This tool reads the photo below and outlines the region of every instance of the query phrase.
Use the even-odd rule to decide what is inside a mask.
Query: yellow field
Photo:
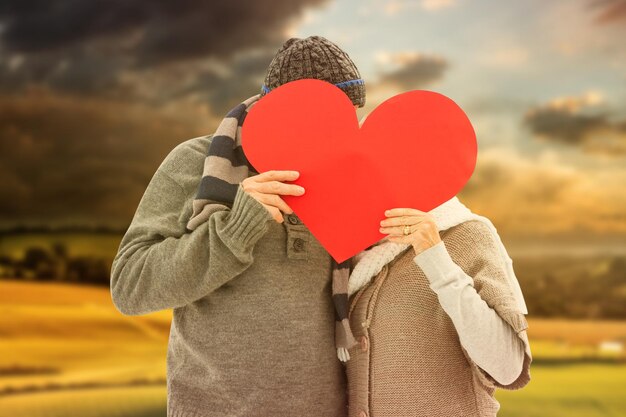
[[[166,311],[140,317],[125,317],[113,307],[108,288],[58,284],[26,283],[18,281],[0,281],[0,410],[7,410],[11,416],[164,416],[165,412],[165,360],[171,313]],[[595,363],[590,364],[542,365],[542,359],[612,356],[597,352],[598,343],[609,340],[626,340],[626,322],[529,319],[529,333],[534,359],[531,384],[519,391],[497,391],[497,397],[502,403],[501,416],[555,417],[566,416],[626,416],[626,365]]]
[[[0,398],[0,410],[12,417],[34,417],[38,416],[55,417],[67,417],[71,416],[88,417],[123,416],[142,417],[165,416],[166,398],[166,388],[162,386],[144,386],[142,387],[126,387],[70,390],[58,392],[45,392],[5,398]]]
[[[67,386],[76,387],[93,384],[115,386],[140,382],[150,384],[165,384],[165,359],[171,314],[167,311],[140,317],[127,317],[120,314],[113,305],[107,288],[56,284],[35,284],[18,282],[0,281],[0,376],[0,392],[36,391]]]

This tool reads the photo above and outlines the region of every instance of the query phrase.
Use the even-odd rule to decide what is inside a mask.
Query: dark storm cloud
[[[626,153],[626,121],[616,121],[612,119],[607,111],[590,113],[583,99],[577,98],[567,98],[567,99],[532,108],[523,116],[523,122],[536,136],[552,141],[579,146],[586,151],[599,153],[620,155]]]
[[[588,115],[572,113],[569,109],[544,107],[531,110],[525,116],[524,121],[533,133],[558,141],[565,143],[578,144],[592,133],[600,129],[609,126],[606,115],[602,114],[598,115]]]
[[[70,93],[93,97],[166,105],[173,99],[197,98],[201,104],[206,103],[218,114],[242,99],[259,90],[267,67],[278,48],[286,39],[285,30],[307,8],[323,4],[327,0],[278,0],[211,2],[188,0],[176,2],[136,0],[116,1],[97,0],[84,2],[74,0],[44,1],[7,0],[0,3],[0,94],[18,94],[33,86],[47,88],[62,95]]]
[[[6,65],[0,67],[0,88],[4,93],[0,98],[0,175],[3,180],[0,189],[0,217],[4,222],[85,223],[98,222],[119,227],[126,227],[147,184],[159,163],[172,148],[185,139],[210,133],[216,128],[216,118],[223,116],[228,107],[259,91],[266,69],[277,49],[269,47],[235,54],[217,65],[174,63],[154,70],[126,71],[122,60],[113,60],[98,54],[87,56],[81,48],[69,48],[63,60],[55,62],[54,53],[47,52],[4,61]],[[123,84],[115,75],[122,70],[125,78]],[[67,94],[77,92],[89,94]]]
[[[101,54],[90,54],[79,48],[70,48],[61,56],[49,52],[33,55],[20,55],[4,60],[0,56],[0,91],[7,92],[16,92],[29,85],[45,85],[53,89],[76,93],[110,95],[120,87],[118,77],[119,72],[124,69],[124,63],[122,59]]]
[[[448,67],[448,62],[441,57],[416,54],[416,55],[404,57],[402,56],[394,58],[394,61],[399,64],[398,68],[392,71],[379,74],[378,84],[388,84],[395,85],[404,90],[408,90],[422,87],[442,78],[445,71]]]
[[[171,60],[212,56],[227,57],[237,50],[276,42],[283,38],[282,29],[289,19],[297,17],[304,7],[322,4],[327,0],[271,0],[249,2],[241,0],[218,1],[185,0],[176,2],[161,0],[96,0],[88,1],[68,0],[44,1],[4,0],[0,6],[0,21],[4,27],[1,38],[5,48],[12,53],[37,53],[53,50],[60,51],[78,44],[83,44],[102,39],[109,39],[118,45],[118,53],[133,55],[142,63],[156,63]]]
[[[228,71],[225,75],[213,70],[200,70],[191,82],[169,95],[167,99],[173,99],[183,96],[193,95],[198,99],[209,104],[213,112],[220,115],[224,114],[234,106],[250,96],[261,92],[261,87],[269,65],[276,52],[276,49],[267,49],[254,53],[240,54],[227,62]]]
[[[0,191],[0,217],[5,221],[29,221],[35,219],[48,223],[92,220],[119,227],[126,225],[151,177],[161,161],[175,145],[186,139],[204,134],[208,126],[202,126],[185,117],[185,109],[176,115],[163,114],[149,107],[124,102],[61,97],[45,91],[31,91],[17,96],[0,98],[0,173],[2,180]]]

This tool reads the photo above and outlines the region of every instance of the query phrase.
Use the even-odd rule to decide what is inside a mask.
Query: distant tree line
[[[69,256],[66,246],[60,243],[53,243],[49,249],[39,246],[29,247],[24,253],[22,259],[17,259],[4,255],[0,255],[0,278],[30,281],[52,281],[74,283],[86,283],[110,286],[110,270],[112,259],[89,256]]]
[[[537,317],[588,319],[626,319],[626,257],[609,255],[608,267],[603,267],[601,273],[590,274],[589,270],[594,270],[593,266],[599,262],[607,262],[606,258],[599,260],[589,260],[589,268],[574,265],[575,273],[563,272],[563,268],[553,265],[550,261],[540,262],[540,269],[524,267],[524,261],[516,262],[516,269],[530,316]],[[91,256],[68,256],[67,248],[62,243],[56,243],[47,248],[36,246],[28,248],[21,259],[14,259],[8,256],[0,256],[0,278],[33,281],[51,281],[73,283],[86,283],[106,286],[110,285],[111,266],[113,258],[99,258]]]
[[[560,268],[553,268],[553,272],[530,273],[522,275],[518,274],[523,291],[529,314],[535,317],[564,317],[576,319],[626,319],[626,258],[609,254],[608,268],[602,268],[602,272],[595,274],[588,272],[594,268],[576,268],[576,274],[569,271],[562,272]],[[607,260],[588,261],[598,263]]]

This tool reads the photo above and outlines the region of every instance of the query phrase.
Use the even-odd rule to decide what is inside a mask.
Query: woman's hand
[[[381,221],[381,225],[380,232],[389,234],[388,237],[389,241],[403,243],[410,243],[414,248],[416,255],[440,242],[441,240],[436,223],[433,216],[430,213],[411,208],[395,208],[386,211],[385,214],[388,218]],[[404,225],[409,225],[409,235],[403,235]]]

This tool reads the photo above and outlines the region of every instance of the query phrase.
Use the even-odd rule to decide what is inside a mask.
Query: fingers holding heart
[[[396,208],[385,211],[385,213],[388,218],[380,222],[380,232],[389,234],[391,239],[392,236],[405,236],[405,226],[408,226],[408,234],[412,234],[419,228],[418,224],[422,222],[428,213],[416,209],[408,208]]]
[[[421,251],[440,241],[438,230],[434,218],[430,213],[411,208],[396,208],[385,211],[387,219],[380,221],[380,232],[388,234],[388,239],[393,242],[405,243],[409,243],[413,245],[416,251]]]
[[[394,237],[402,237],[410,235],[416,232],[419,227],[419,223],[424,219],[413,216],[406,216],[402,218],[402,222],[397,225],[393,225],[381,226],[380,232],[388,234],[390,239]]]

